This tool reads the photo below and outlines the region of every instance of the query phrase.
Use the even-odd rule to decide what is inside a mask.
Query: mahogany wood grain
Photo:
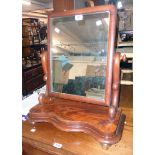
[[[113,67],[113,76],[112,91],[112,106],[115,106],[113,107],[118,108],[119,97],[119,93],[120,87],[119,89],[120,85],[120,53],[118,52],[116,52],[114,56]]]
[[[30,122],[47,122],[51,123],[57,127],[58,128],[64,131],[83,132],[90,134],[95,138],[102,143],[107,144],[113,144],[119,141],[121,137],[122,131],[123,129],[125,116],[122,114],[120,109],[118,110],[114,119],[110,119],[108,114],[109,110],[109,107],[105,107],[101,105],[97,105],[88,103],[84,103],[80,102],[67,100],[59,98],[55,98],[47,99],[46,100],[45,95],[41,95],[41,102],[44,104],[39,104],[32,108],[29,113],[28,117]]]
[[[48,51],[47,55],[42,56],[43,67],[45,72],[45,77],[47,85],[47,90],[46,94],[41,94],[39,98],[39,104],[32,108],[29,113],[28,118],[30,122],[45,122],[52,123],[53,125],[61,130],[71,132],[82,132],[86,133],[90,135],[96,139],[101,143],[105,145],[111,145],[117,143],[121,138],[124,125],[125,117],[120,108],[118,108],[119,88],[119,67],[120,57],[119,53],[114,54],[114,47],[116,27],[116,18],[117,12],[115,7],[111,5],[103,6],[92,7],[71,11],[60,12],[54,13],[49,14],[48,19]],[[105,100],[97,100],[89,98],[73,95],[52,92],[52,79],[51,75],[52,71],[52,67],[50,61],[51,56],[50,48],[51,50],[50,41],[50,18],[69,16],[77,14],[93,13],[100,12],[104,12],[107,11],[110,13],[110,24],[108,36],[108,45],[107,62],[106,73],[105,96]]]
[[[61,131],[56,128],[51,124],[47,123],[37,123],[35,124],[36,132],[33,133],[30,131],[32,128],[28,122],[24,122],[23,125],[23,149],[25,153],[28,153],[25,155],[44,155],[44,154],[36,154],[36,152],[38,153],[38,150],[41,150],[41,152],[45,152],[50,154],[69,155],[132,155],[132,136],[133,134],[132,127],[126,126],[125,125],[124,130],[121,141],[116,144],[111,146],[108,150],[106,150],[92,137],[84,133],[66,132]],[[53,146],[54,143],[57,143],[62,144],[62,148],[58,149]],[[26,145],[26,144],[30,146],[26,146]]]
[[[36,123],[35,126],[36,132],[31,132],[32,126],[27,122],[23,122],[22,140],[23,142],[23,149],[26,154],[22,154],[25,155],[44,155],[43,153],[37,154],[38,150],[45,153],[52,155],[54,154],[58,155],[132,155],[133,143],[133,131],[131,126],[127,126],[125,125],[123,134],[121,139],[118,143],[113,145],[107,150],[104,149],[101,144],[97,141],[91,136],[84,133],[76,132],[65,132],[58,129],[51,124],[47,123]],[[57,143],[62,144],[62,148],[58,149],[53,146],[54,143]],[[29,147],[25,145],[28,143]]]
[[[42,52],[41,56],[41,60],[43,69],[45,75],[44,76],[44,81],[47,81],[48,70],[47,69],[48,64],[47,63],[47,51],[43,51],[45,52]]]
[[[113,74],[112,89],[112,102],[109,109],[109,116],[112,118],[114,118],[116,114],[118,106],[119,98],[119,92],[120,88],[119,90],[120,84],[120,53],[118,52],[116,52],[114,56],[113,65]]]
[[[56,128],[51,124],[47,123],[36,123],[35,126],[36,132],[31,132],[31,129],[34,127],[27,122],[23,122],[22,134],[23,140],[22,138],[23,144],[23,152],[25,152],[26,153],[22,155],[44,155],[48,154],[53,155],[53,154],[70,155],[120,155],[132,155],[133,153],[133,113],[132,104],[133,96],[132,92],[133,88],[132,86],[121,86],[120,106],[123,112],[126,116],[126,122],[124,128],[124,129],[121,140],[116,144],[111,146],[108,150],[103,149],[101,145],[90,135],[83,133],[77,132],[65,132],[60,130]],[[54,143],[58,143],[62,144],[62,148],[58,149],[53,146]]]
[[[108,38],[108,49],[107,60],[106,75],[106,80],[105,91],[106,89],[105,94],[106,92],[105,97],[105,102],[108,106],[109,105],[111,104],[112,94],[111,85],[112,87],[112,82],[113,66],[113,62],[114,48],[115,40],[116,28],[117,12],[116,8],[114,6],[111,12],[110,10],[110,18]]]
[[[52,155],[50,154],[45,151],[35,148],[31,145],[27,143],[23,142],[22,146],[24,149],[22,153],[22,155]],[[51,154],[54,155],[55,155],[55,153]]]

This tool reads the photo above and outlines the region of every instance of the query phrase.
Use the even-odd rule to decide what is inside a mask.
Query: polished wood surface
[[[65,100],[58,98],[56,98],[49,102],[43,106],[42,104],[39,104],[32,108],[29,113],[29,121],[34,122],[47,122],[51,123],[58,128],[64,131],[77,132],[84,132],[90,134],[100,142],[106,144],[113,144],[119,141],[122,133],[125,116],[122,114],[120,109],[118,110],[114,119],[110,119],[108,114],[109,112],[109,107],[105,107],[100,105],[91,104],[87,103],[83,103],[74,101]]]
[[[52,71],[52,67],[50,63],[51,54],[50,49],[52,48],[50,42],[51,38],[50,37],[50,25],[48,25],[48,55],[43,54],[42,57],[43,68],[45,72],[44,80],[46,80],[47,92],[39,97],[39,104],[31,109],[29,113],[28,118],[30,122],[47,122],[64,131],[84,132],[92,136],[99,141],[102,145],[111,145],[117,143],[121,138],[124,125],[125,117],[120,108],[118,108],[119,98],[119,86],[120,82],[119,75],[120,53],[115,53],[114,48],[116,28],[117,10],[114,5],[105,5],[103,6],[91,7],[82,9],[65,11],[61,12],[55,12],[48,15],[48,23],[50,23],[50,18],[70,16],[73,16],[77,14],[84,14],[109,11],[110,18],[108,37],[108,41],[107,64],[106,71],[105,94],[105,100],[97,100],[80,96],[60,93],[52,92],[51,88],[52,86],[52,77],[51,73]]]
[[[71,100],[67,98],[65,99],[61,97],[59,97],[65,94],[63,94],[57,93],[59,96],[51,96],[43,94],[42,93],[39,97],[39,104],[32,108],[29,112],[29,113],[28,117],[30,122],[45,122],[52,123],[53,125],[61,130],[66,131],[82,132],[87,133],[91,135],[98,140],[101,144],[111,145],[116,143],[120,140],[122,133],[125,119],[125,115],[123,114],[122,113],[120,108],[118,108],[119,96],[119,84],[120,86],[119,79],[119,75],[120,67],[119,69],[120,59],[120,53],[115,53],[113,70],[113,83],[112,87],[113,93],[112,99],[112,103],[111,107],[100,104],[100,105],[89,103],[83,102],[83,100],[77,101],[73,99]],[[47,65],[43,65],[44,69],[45,70],[46,70],[45,66]],[[43,59],[42,62],[48,62]],[[45,75],[47,74],[46,71]],[[44,58],[43,55],[42,58]],[[94,103],[96,103],[95,100]]]
[[[47,73],[48,75],[47,64],[48,64],[47,61],[47,51],[43,51],[41,55],[41,60],[44,73],[44,79],[43,77],[44,81],[47,81]]]
[[[113,68],[113,72],[112,87],[112,103],[109,108],[109,116],[112,118],[114,118],[117,112],[118,108],[119,99],[120,85],[120,53],[116,52],[114,56]]]
[[[123,111],[123,112],[126,116],[126,120],[123,133],[122,138],[117,144],[113,145],[107,150],[106,150],[102,147],[98,141],[97,141],[92,137],[87,134],[83,133],[64,132],[59,130],[52,125],[48,123],[37,123],[34,125],[30,125],[27,121],[23,123],[23,155],[47,155],[51,154],[68,155],[72,154],[85,155],[132,155],[133,150],[133,121],[132,96],[132,86],[121,86],[121,88],[120,105]],[[54,143],[58,143],[62,144],[62,148],[58,149],[53,146]],[[31,132],[30,130],[35,126],[36,132]]]

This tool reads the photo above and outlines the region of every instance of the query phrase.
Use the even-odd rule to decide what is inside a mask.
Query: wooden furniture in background
[[[127,61],[123,62],[122,61],[120,65],[121,71],[121,84],[126,85],[133,85],[133,31],[120,31],[118,37],[119,39],[118,40],[116,52],[117,51],[121,53],[126,55],[127,59]]]
[[[24,96],[31,93],[35,90],[43,86],[45,83],[43,79],[43,75],[44,77],[43,72],[42,66],[41,64],[37,64],[35,65],[30,67],[24,68],[22,70],[22,92]]]
[[[36,89],[37,89],[45,84],[45,83],[43,80],[43,70],[41,65],[41,61],[40,54],[42,51],[42,49],[47,49],[47,38],[46,25],[42,23],[37,19],[33,18],[26,18],[22,19],[22,92],[23,96],[27,95],[27,94],[31,93]]]
[[[106,5],[104,6],[91,7],[77,10],[54,13],[49,14],[49,24],[50,22],[50,18],[70,16],[74,16],[77,14],[86,14],[99,12],[103,13],[105,12],[109,12],[110,18],[108,38],[107,64],[106,71],[105,97],[106,99],[100,100],[67,94],[61,93],[56,93],[52,91],[52,81],[50,63],[50,47],[51,49],[50,40],[50,25],[48,28],[49,43],[48,46],[48,56],[46,52],[42,57],[43,59],[43,64],[47,81],[46,82],[47,90],[45,94],[40,94],[39,99],[39,104],[32,108],[28,114],[28,118],[31,123],[40,122],[46,122],[51,123],[59,129],[64,131],[71,132],[83,132],[89,134],[97,140],[106,147],[116,143],[120,140],[122,135],[125,117],[121,110],[118,106],[119,100],[120,72],[120,53],[114,53],[114,47],[116,27],[116,19],[117,13],[116,8],[112,5]]]
[[[30,18],[24,18],[26,19],[22,19],[22,57],[24,58],[29,57],[32,51],[32,48],[35,48],[32,46],[38,45],[40,44],[40,40],[38,30],[39,32],[38,19]]]
[[[42,48],[46,49],[47,47],[47,34],[46,30],[47,28],[45,24],[40,25],[42,24],[41,23],[38,19],[32,18],[23,18],[22,21],[22,57],[23,59],[33,61],[33,60],[36,61],[41,60],[39,59],[39,55],[41,52]],[[41,31],[44,27],[45,31]],[[26,64],[27,64],[27,62],[26,60]],[[44,39],[44,43],[43,41]],[[46,43],[45,41],[46,39]]]

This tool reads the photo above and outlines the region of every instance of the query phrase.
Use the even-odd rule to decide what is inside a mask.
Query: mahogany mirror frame
[[[47,79],[46,84],[47,90],[46,94],[50,96],[58,97],[60,98],[72,100],[76,100],[77,101],[103,105],[110,106],[112,95],[112,87],[111,87],[113,82],[112,80],[113,66],[114,48],[115,40],[116,28],[117,12],[116,8],[112,5],[108,5],[104,6],[99,6],[86,8],[82,9],[72,10],[61,12],[53,12],[48,15],[48,51],[47,56],[48,64],[44,65],[45,69],[44,68]],[[76,95],[66,94],[65,93],[51,92],[51,84],[52,78],[50,73],[51,71],[50,65],[51,67],[50,60],[51,54],[50,50],[51,48],[50,44],[51,40],[50,35],[50,19],[56,17],[60,17],[71,16],[80,14],[97,13],[103,13],[105,12],[109,12],[109,16],[110,20],[109,23],[108,40],[108,44],[107,61],[106,73],[105,92],[105,99],[101,100],[97,100],[92,98],[88,98]],[[45,63],[47,62],[42,62]],[[46,67],[47,65],[47,69]]]

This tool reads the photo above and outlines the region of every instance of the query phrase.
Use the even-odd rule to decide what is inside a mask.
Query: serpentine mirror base
[[[111,118],[109,116],[109,107],[101,105],[80,102],[68,100],[59,98],[49,97],[45,95],[42,95],[42,103],[40,103],[31,109],[28,116],[28,120],[32,123],[41,122],[47,122],[52,124],[59,129],[63,131],[72,132],[83,132],[92,136],[97,140],[104,146],[109,146],[118,142],[121,138],[122,133],[124,125],[125,117],[119,108],[118,109],[116,113],[115,117]]]

